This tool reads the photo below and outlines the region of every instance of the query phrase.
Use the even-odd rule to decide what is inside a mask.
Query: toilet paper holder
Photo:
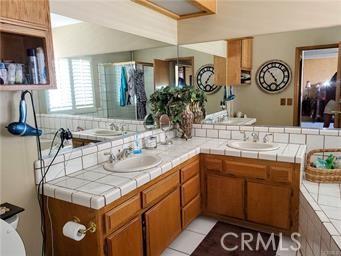
[[[95,223],[92,221],[90,221],[88,225],[88,228],[85,224],[86,228],[87,229],[81,230],[79,230],[79,233],[84,234],[86,234],[88,232],[92,233],[96,232],[97,227]],[[80,219],[78,217],[74,216],[73,219],[74,222],[79,223],[80,223]]]

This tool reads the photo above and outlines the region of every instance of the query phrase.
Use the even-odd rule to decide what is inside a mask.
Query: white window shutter
[[[56,75],[57,89],[51,90],[48,91],[48,99],[49,111],[52,112],[59,111],[72,110],[72,94],[70,74],[69,63],[68,59],[60,59],[56,61]]]
[[[94,97],[92,77],[91,70],[91,64],[89,60],[83,59],[72,59],[71,62],[72,67],[73,83],[75,103],[75,109],[81,109],[94,107]]]

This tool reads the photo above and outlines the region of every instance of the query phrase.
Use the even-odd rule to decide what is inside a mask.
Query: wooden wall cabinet
[[[214,56],[214,84],[220,86],[225,86],[226,84],[226,70],[227,72],[226,65],[226,58],[219,56]]]
[[[0,59],[8,61],[14,61],[15,63],[26,64],[27,62],[26,50],[29,48],[33,48],[42,47],[45,54],[45,62],[47,74],[47,84],[24,84],[0,85],[0,91],[12,91],[21,90],[46,89],[55,88],[56,86],[55,82],[54,59],[50,19],[49,0],[2,0],[0,3]]]
[[[242,38],[240,39],[233,39],[227,41],[227,51],[226,80],[226,84],[230,86],[231,85],[236,86],[234,85],[251,84],[252,59],[253,39],[251,38]],[[249,76],[250,76],[250,79],[244,79]]]
[[[222,156],[203,155],[201,160],[202,166],[202,173],[203,213],[233,223],[241,225],[246,225],[262,231],[275,231],[287,233],[297,231],[298,213],[298,199],[299,191],[300,169],[298,164],[285,163],[243,158]]]

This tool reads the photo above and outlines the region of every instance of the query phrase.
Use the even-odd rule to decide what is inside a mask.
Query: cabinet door
[[[108,252],[108,256],[143,256],[143,247],[142,226],[141,217],[139,217],[134,219],[129,223],[123,227],[107,237]]]
[[[207,174],[206,201],[206,210],[211,213],[224,216],[237,218],[244,219],[244,180],[241,178],[237,178],[217,175]]]
[[[241,69],[244,70],[251,70],[252,68],[252,51],[253,39],[249,38],[245,38],[247,39],[242,39],[242,48],[241,65]]]
[[[170,85],[169,63],[170,62],[166,61],[157,59],[154,59],[154,66],[153,64],[154,70],[154,88],[155,90],[158,89],[163,86],[167,86]]]
[[[250,221],[275,227],[285,229],[290,229],[290,208],[291,188],[286,186],[281,186],[252,182],[248,182],[247,187],[247,219]]]
[[[48,28],[49,26],[49,4],[48,0],[1,0],[0,6],[1,8],[0,15],[1,17],[29,23],[39,25]]]
[[[146,227],[147,249],[147,256],[158,256],[162,253],[181,231],[180,201],[180,192],[178,188],[149,210],[145,214]]]
[[[226,58],[219,56],[214,56],[214,84],[219,86],[223,86],[226,85]]]
[[[241,57],[242,51],[241,53],[242,45],[242,41],[240,40],[230,40],[232,41],[228,41],[227,54],[227,67],[226,65],[227,71],[227,85],[239,85],[241,82]]]

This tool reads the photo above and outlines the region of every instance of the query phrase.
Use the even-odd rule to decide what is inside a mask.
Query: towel
[[[128,88],[128,86],[126,76],[126,70],[124,66],[122,66],[121,71],[121,77],[120,94],[120,106],[122,107],[126,106],[126,95]]]
[[[127,78],[127,85],[128,83],[127,90],[127,96],[128,94],[127,101],[127,105],[131,105],[132,104],[132,100],[135,95],[134,77],[134,69],[133,65],[129,65],[126,72]]]

